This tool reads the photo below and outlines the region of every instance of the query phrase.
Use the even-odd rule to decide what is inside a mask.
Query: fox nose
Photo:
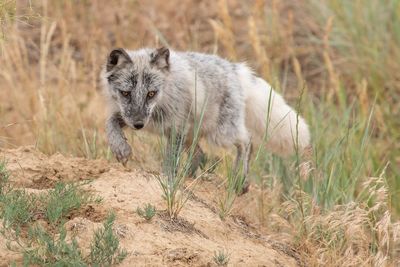
[[[134,124],[135,129],[140,129],[144,127],[144,123],[142,122],[138,122]]]

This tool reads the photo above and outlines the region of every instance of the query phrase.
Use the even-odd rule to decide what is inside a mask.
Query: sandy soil
[[[222,187],[218,189],[215,181],[203,181],[195,188],[195,194],[186,204],[177,220],[172,221],[162,212],[165,208],[160,189],[154,175],[143,170],[124,168],[120,165],[102,160],[88,160],[80,158],[71,158],[58,154],[49,157],[30,147],[21,147],[13,150],[0,150],[0,158],[4,158],[11,175],[11,180],[16,186],[34,190],[46,190],[59,180],[70,181],[93,179],[86,187],[104,199],[101,204],[87,207],[73,215],[66,224],[69,234],[74,234],[84,251],[88,248],[93,230],[100,226],[108,211],[113,210],[116,214],[115,232],[119,235],[122,247],[130,253],[120,266],[214,266],[213,259],[214,251],[224,250],[230,253],[229,266],[303,266],[297,253],[287,244],[277,241],[276,235],[261,234],[253,224],[246,206],[252,204],[251,192],[238,200],[235,213],[224,221],[219,218],[214,197]],[[152,203],[160,212],[148,223],[135,213],[136,208],[146,203]],[[0,239],[0,266],[18,258],[18,254],[6,250],[4,240]]]

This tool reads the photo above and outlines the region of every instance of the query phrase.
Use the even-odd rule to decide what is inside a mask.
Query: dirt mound
[[[84,187],[103,198],[101,210],[96,210],[92,207],[72,216],[66,224],[67,231],[74,233],[80,246],[84,249],[89,247],[93,230],[101,224],[100,220],[108,210],[113,210],[117,216],[115,231],[119,236],[122,247],[128,251],[128,257],[122,262],[122,266],[143,266],[147,265],[156,266],[213,266],[214,251],[226,250],[230,255],[229,265],[238,266],[297,266],[302,265],[296,252],[287,245],[273,240],[269,236],[260,234],[246,221],[246,217],[240,216],[232,216],[222,221],[216,212],[217,208],[210,197],[210,193],[219,190],[212,181],[204,181],[196,188],[195,195],[187,202],[180,215],[179,219],[172,220],[162,210],[166,208],[161,191],[153,174],[140,170],[134,170],[124,169],[119,165],[100,160],[89,160],[78,158],[69,158],[59,154],[47,156],[30,147],[25,147],[13,150],[0,150],[0,157],[5,159],[7,163],[7,168],[11,174],[11,180],[16,186],[25,188],[44,189],[51,187],[56,181],[72,181],[88,179],[94,179]],[[158,213],[151,221],[147,222],[135,213],[136,208],[150,202],[157,207]],[[0,263],[6,263],[19,256],[14,253],[8,251],[0,240]]]
[[[105,160],[88,160],[81,158],[66,158],[62,155],[57,153],[49,157],[31,147],[22,147],[12,150],[3,150],[1,157],[4,157],[9,171],[13,173],[11,179],[18,186],[36,189],[43,189],[50,188],[58,181],[63,181],[67,182],[93,179],[98,177],[103,173],[109,171],[110,167]]]

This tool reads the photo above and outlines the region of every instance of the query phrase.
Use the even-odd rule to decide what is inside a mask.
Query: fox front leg
[[[132,154],[132,150],[122,130],[122,128],[126,125],[119,113],[113,113],[108,119],[106,123],[106,133],[109,145],[112,152],[116,157],[118,161],[122,163],[125,166]]]

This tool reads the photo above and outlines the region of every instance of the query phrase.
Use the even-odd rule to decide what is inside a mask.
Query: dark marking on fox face
[[[157,74],[149,72],[144,72],[143,75],[143,86],[147,87],[151,87],[155,84],[159,82],[159,78]]]
[[[138,76],[140,76],[136,73],[132,73],[132,76],[130,78],[130,82],[132,83],[132,87],[135,88],[136,88],[138,80]]]
[[[111,83],[117,80],[118,78],[118,76],[114,74],[112,74],[108,76],[107,79],[108,82]]]

